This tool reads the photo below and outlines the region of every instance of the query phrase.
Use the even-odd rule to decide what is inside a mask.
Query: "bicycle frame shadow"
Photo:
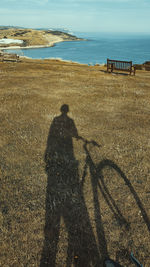
[[[109,191],[106,186],[104,182],[104,178],[102,174],[102,171],[105,166],[108,166],[109,161],[105,160],[101,161],[97,169],[97,167],[93,161],[90,154],[88,149],[87,148],[86,144],[83,145],[86,154],[86,158],[82,179],[82,187],[84,184],[88,166],[90,171],[90,176],[92,188],[93,199],[95,223],[96,229],[96,233],[98,241],[99,249],[104,261],[104,258],[108,258],[108,254],[107,243],[105,236],[105,234],[102,219],[102,210],[100,205],[99,196],[99,188],[104,198],[110,209],[121,226],[124,224],[127,230],[129,229],[129,225],[128,223],[117,206]]]

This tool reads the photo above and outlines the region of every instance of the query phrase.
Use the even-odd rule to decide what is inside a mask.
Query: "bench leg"
[[[113,64],[111,64],[111,74],[113,71]]]

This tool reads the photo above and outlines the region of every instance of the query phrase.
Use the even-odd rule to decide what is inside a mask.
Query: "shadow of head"
[[[61,113],[63,114],[67,114],[69,111],[69,105],[65,104],[63,104],[60,109]]]

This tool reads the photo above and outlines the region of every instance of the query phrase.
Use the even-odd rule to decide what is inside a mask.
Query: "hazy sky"
[[[0,0],[0,25],[7,25],[28,27],[35,28],[39,27],[60,28],[66,28],[70,30],[76,31],[80,31],[117,32],[144,32],[150,33],[150,0]]]

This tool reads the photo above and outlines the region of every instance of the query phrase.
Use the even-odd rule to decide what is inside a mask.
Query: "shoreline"
[[[45,48],[54,47],[55,45],[55,44],[63,42],[74,42],[75,40],[66,40],[61,38],[57,38],[57,40],[53,41],[52,40],[49,44],[45,45],[32,45],[23,47],[19,46],[12,46],[4,47],[0,47],[0,52],[5,53],[5,50],[16,50],[33,49]],[[35,59],[31,57],[24,56],[19,55],[19,57],[23,59],[36,60],[57,60],[63,62],[68,62],[77,64],[82,65],[89,65],[90,67],[90,64],[86,63],[82,63],[75,61],[62,59],[60,58],[40,58]],[[85,39],[79,39],[77,40],[75,41],[88,41]],[[99,64],[99,66],[103,66],[105,64]]]
[[[0,51],[5,50],[12,50],[15,49],[13,50],[17,49],[15,50],[20,49],[21,50],[26,49],[30,49],[43,48],[54,47],[56,43],[63,42],[66,40],[59,40],[57,41],[51,42],[50,44],[46,45],[34,45],[22,47],[20,46],[12,46],[4,47],[0,47]]]
[[[89,63],[83,63],[76,61],[69,60],[65,59],[67,60],[61,58],[55,57],[57,58],[51,57],[53,58],[33,58],[25,56],[19,56],[20,58],[29,60],[33,61],[31,60],[35,61],[39,61],[39,60],[44,62],[45,61],[59,61],[61,62],[74,64],[86,66],[91,67],[103,67],[107,64],[103,63],[100,64],[98,63],[93,64],[93,65]]]

